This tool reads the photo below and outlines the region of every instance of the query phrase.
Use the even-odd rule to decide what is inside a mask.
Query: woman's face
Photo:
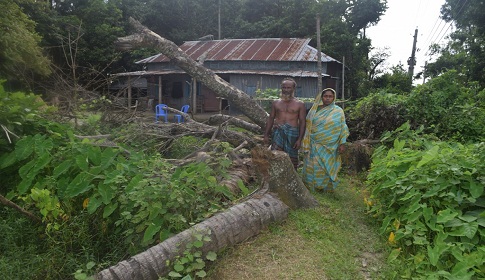
[[[326,106],[330,104],[334,101],[334,95],[332,91],[325,91],[322,96],[322,100],[324,105]]]

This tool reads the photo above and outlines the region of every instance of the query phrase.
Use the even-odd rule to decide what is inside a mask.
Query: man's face
[[[329,91],[325,91],[322,96],[323,103],[325,106],[331,104],[334,100],[334,96],[333,92]]]
[[[290,81],[284,81],[281,86],[281,98],[284,100],[289,100],[293,98],[294,96],[294,92],[295,88],[294,87],[294,83]]]

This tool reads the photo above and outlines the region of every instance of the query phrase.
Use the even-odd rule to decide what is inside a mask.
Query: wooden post
[[[160,75],[158,78],[158,104],[162,104],[163,103],[162,100],[162,78]],[[156,103],[155,105],[157,105]]]
[[[194,77],[192,80],[193,85],[192,86],[192,113],[195,114],[197,113],[197,81]]]
[[[131,110],[131,103],[132,93],[131,80],[131,76],[128,76],[128,105],[127,103],[128,108],[128,112],[132,111]]]
[[[322,67],[321,48],[320,28],[320,16],[318,13],[317,17],[316,22],[317,50],[317,63],[318,79],[317,92],[320,94],[323,88],[322,75]]]

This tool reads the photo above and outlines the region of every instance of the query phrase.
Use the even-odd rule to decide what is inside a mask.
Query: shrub
[[[409,129],[409,124],[405,124],[400,130],[383,136],[383,141],[393,140],[391,149],[383,145],[374,152],[372,166],[366,182],[372,190],[370,213],[382,221],[381,233],[389,235],[389,243],[394,249],[389,257],[391,261],[403,261],[402,278],[410,280],[411,276],[426,279],[468,279],[485,277],[485,248],[483,244],[485,237],[485,152],[485,143],[464,145],[459,143],[432,141]]]
[[[406,96],[393,94],[382,91],[381,92],[372,94],[359,100],[355,103],[351,105],[347,112],[347,121],[350,131],[350,135],[351,139],[379,139],[383,133],[387,131],[393,131],[405,122],[406,113],[405,106]]]
[[[408,111],[408,118],[414,128],[423,125],[426,133],[431,133],[444,140],[448,139],[463,142],[477,142],[485,140],[485,130],[483,130],[485,123],[485,90],[480,90],[477,83],[467,82],[455,71],[449,71],[423,85],[418,86],[409,97],[405,105]]]

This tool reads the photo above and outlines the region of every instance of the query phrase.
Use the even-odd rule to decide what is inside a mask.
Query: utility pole
[[[424,84],[426,80],[426,76],[427,72],[426,73],[427,69],[427,61],[425,61],[425,63],[423,71],[423,84]]]
[[[322,77],[322,67],[321,48],[320,28],[320,16],[321,15],[317,14],[316,22],[317,48],[317,70],[318,84],[317,93],[320,94],[323,88]]]
[[[416,27],[413,42],[413,46],[412,50],[411,57],[409,57],[407,62],[409,66],[408,70],[408,74],[412,83],[412,79],[414,74],[414,67],[416,64],[416,57],[415,59],[416,47],[418,30]]]
[[[221,40],[221,0],[219,0],[218,15],[218,40]]]
[[[343,56],[342,63],[342,108],[344,108],[345,104],[345,56]]]

